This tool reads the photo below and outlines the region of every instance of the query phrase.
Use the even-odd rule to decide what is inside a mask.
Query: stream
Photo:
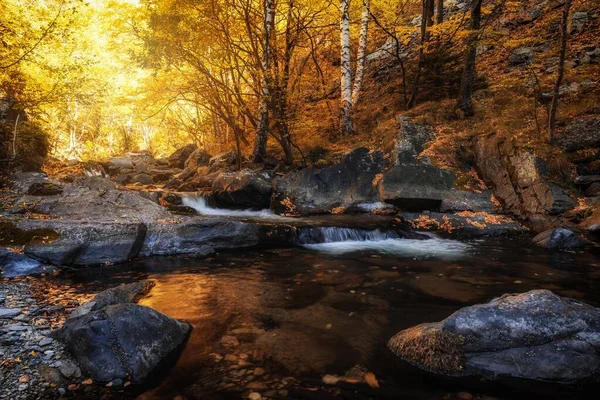
[[[164,399],[233,399],[247,397],[249,392],[260,392],[264,398],[347,399],[455,399],[463,391],[499,399],[526,398],[587,398],[597,387],[593,385],[562,386],[540,383],[506,383],[482,382],[476,379],[444,379],[421,372],[398,361],[386,348],[386,341],[400,330],[425,322],[441,320],[460,308],[490,300],[505,293],[522,292],[534,289],[548,289],[560,295],[579,299],[596,306],[600,306],[600,256],[588,253],[552,253],[530,246],[523,238],[458,241],[419,232],[417,239],[385,229],[345,226],[319,226],[299,231],[297,247],[227,251],[205,259],[181,256],[140,259],[121,265],[73,270],[54,278],[60,283],[75,287],[82,292],[94,293],[116,285],[142,279],[153,279],[157,285],[140,303],[193,325],[191,336],[172,368],[159,373],[150,386],[131,388],[124,393],[115,393],[115,398]],[[330,387],[322,384],[322,375],[342,375],[357,365],[376,374],[381,388],[374,389],[365,384],[345,383]],[[194,204],[211,214],[272,220],[279,218],[266,211],[236,211],[210,209],[204,204]]]

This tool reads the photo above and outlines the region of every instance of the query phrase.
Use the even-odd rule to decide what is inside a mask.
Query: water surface
[[[117,284],[147,278],[156,281],[155,289],[141,302],[173,317],[191,322],[194,329],[174,368],[153,380],[154,387],[136,388],[115,397],[134,397],[142,393],[140,399],[242,399],[252,390],[270,398],[345,399],[454,399],[460,391],[502,399],[522,398],[586,398],[598,388],[585,386],[558,386],[546,384],[503,385],[475,380],[444,380],[418,371],[396,360],[386,349],[386,341],[398,331],[420,323],[443,319],[461,307],[490,300],[505,293],[524,292],[533,289],[549,289],[560,295],[576,298],[600,306],[600,258],[591,254],[553,253],[522,245],[523,240],[488,240],[461,242],[441,239],[417,240],[374,236],[367,240],[310,244],[297,248],[224,252],[206,261],[187,257],[166,257],[145,259],[118,266],[85,269],[62,275],[56,279],[85,291],[99,291]],[[342,375],[357,365],[379,377],[380,389],[373,389],[364,384],[323,385],[320,378],[326,374]],[[264,369],[264,374],[254,375],[256,367]],[[239,343],[231,347],[231,336]]]

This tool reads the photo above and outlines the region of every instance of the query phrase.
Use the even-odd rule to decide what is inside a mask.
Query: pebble
[[[253,400],[261,400],[262,397],[260,393],[255,392],[251,392],[248,396],[248,399]]]
[[[44,347],[49,345],[55,341],[51,338],[46,337],[39,342],[39,346]]]
[[[326,374],[328,375],[323,376],[322,380],[324,384],[329,385],[334,385],[338,383],[340,379],[339,377],[332,375]]]
[[[254,369],[253,374],[256,376],[260,376],[265,374],[265,370],[262,368],[258,367]]]

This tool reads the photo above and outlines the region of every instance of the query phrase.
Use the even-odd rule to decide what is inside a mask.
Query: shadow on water
[[[84,292],[97,292],[115,285],[141,279],[153,279],[157,286],[139,303],[192,324],[194,328],[180,356],[152,380],[153,386],[137,387],[128,392],[114,394],[114,398],[165,399],[236,399],[247,395],[250,382],[264,382],[263,394],[287,381],[287,398],[312,399],[455,399],[458,392],[471,392],[481,399],[546,398],[576,399],[589,398],[599,387],[593,384],[559,386],[547,383],[514,381],[493,382],[476,379],[445,379],[421,372],[395,358],[386,348],[386,341],[398,331],[420,323],[441,320],[463,306],[488,301],[505,293],[523,292],[534,289],[548,289],[560,295],[576,298],[596,306],[600,305],[600,259],[597,255],[568,253],[553,254],[523,245],[518,241],[486,240],[469,242],[460,255],[447,258],[425,253],[390,254],[373,248],[339,253],[324,252],[301,248],[225,252],[205,261],[188,257],[167,257],[138,260],[125,265],[84,269],[62,274],[56,280]],[[321,379],[324,374],[343,374],[357,364],[375,373],[381,385],[377,390],[363,384],[340,383],[333,388],[324,388]],[[222,336],[234,336],[239,343],[232,348],[222,343]],[[267,374],[250,378],[252,368],[258,366]],[[272,398],[284,397],[276,389]],[[227,356],[236,362],[225,361]]]

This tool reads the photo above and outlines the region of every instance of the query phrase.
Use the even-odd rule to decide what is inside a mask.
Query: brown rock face
[[[516,148],[502,137],[495,135],[487,135],[479,137],[475,144],[476,165],[481,176],[507,211],[529,222],[534,230],[540,231],[554,226],[553,217],[575,207],[574,201],[570,198],[565,190],[551,183],[547,178],[544,163],[538,157],[524,150]]]

